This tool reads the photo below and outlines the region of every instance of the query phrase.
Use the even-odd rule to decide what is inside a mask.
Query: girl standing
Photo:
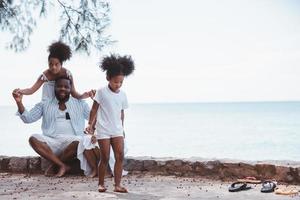
[[[93,143],[97,138],[100,148],[101,160],[98,169],[98,178],[99,176],[98,189],[99,192],[105,192],[104,180],[105,174],[109,160],[110,150],[110,146],[112,147],[116,161],[114,167],[114,177],[115,187],[114,191],[117,192],[127,193],[127,189],[121,186],[122,169],[124,154],[124,131],[123,127],[124,123],[124,109],[128,108],[128,104],[126,94],[120,89],[123,83],[124,78],[131,74],[134,70],[134,63],[130,56],[125,56],[111,55],[104,58],[100,66],[101,70],[106,71],[106,78],[108,82],[107,86],[97,90],[92,108],[90,113],[89,124],[85,131],[93,134],[95,129],[97,134],[91,138]]]

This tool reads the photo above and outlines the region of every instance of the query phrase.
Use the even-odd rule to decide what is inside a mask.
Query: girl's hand
[[[12,93],[13,97],[17,103],[23,102],[22,101],[23,94],[21,93],[19,88],[15,89],[14,89]]]
[[[96,136],[94,135],[92,135],[91,139],[91,143],[94,144],[97,142]]]
[[[96,130],[90,125],[89,125],[85,128],[84,132],[87,134],[92,134],[90,135],[94,134],[94,130]]]
[[[81,96],[80,94],[80,99],[85,99],[89,97],[89,92],[84,92]]]
[[[89,97],[92,99],[95,97],[96,91],[97,90],[93,89],[89,91]]]
[[[97,90],[91,90],[87,92],[84,92],[81,96],[80,94],[80,99],[84,99],[89,98],[89,97],[93,99],[95,95],[96,91]]]

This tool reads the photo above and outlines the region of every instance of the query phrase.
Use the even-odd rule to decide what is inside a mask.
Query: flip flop
[[[259,184],[263,181],[257,179],[254,177],[248,176],[250,177],[246,177],[242,179],[237,179],[238,182],[248,183],[255,184]]]
[[[274,190],[276,187],[276,182],[274,181],[264,181],[262,184],[261,192],[265,193],[269,193],[274,192]]]
[[[290,188],[276,188],[275,190],[275,194],[282,195],[296,195],[300,192],[296,189]]]
[[[236,192],[244,190],[248,190],[252,188],[249,186],[246,185],[248,184],[241,182],[235,182],[231,184],[228,190],[230,191],[228,192]]]

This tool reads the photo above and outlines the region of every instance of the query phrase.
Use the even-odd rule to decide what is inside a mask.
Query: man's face
[[[71,85],[70,80],[66,79],[60,79],[56,81],[55,86],[55,94],[56,98],[60,101],[64,101],[68,100],[71,92]]]

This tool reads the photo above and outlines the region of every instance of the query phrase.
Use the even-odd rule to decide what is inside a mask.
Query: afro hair
[[[48,60],[51,58],[55,58],[59,59],[59,60],[61,64],[65,61],[71,58],[72,54],[70,47],[64,43],[60,41],[59,41],[51,44],[48,48],[49,53]]]
[[[110,78],[120,75],[128,76],[128,75],[132,74],[135,68],[134,63],[131,57],[132,56],[121,56],[113,54],[112,54],[109,56],[104,57],[100,66],[100,68],[104,71],[106,71],[106,75]]]

